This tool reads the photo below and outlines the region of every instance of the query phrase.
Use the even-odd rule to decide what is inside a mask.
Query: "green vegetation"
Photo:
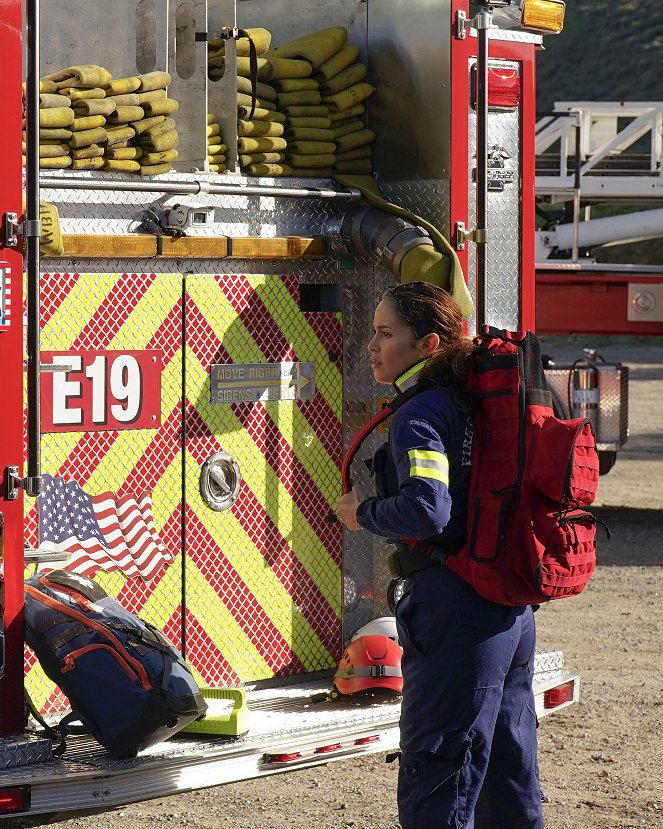
[[[537,104],[540,111],[550,110],[556,101],[663,101],[663,8],[660,0],[567,0],[565,28],[561,35],[544,37],[545,51],[540,54],[537,61],[538,89]]]

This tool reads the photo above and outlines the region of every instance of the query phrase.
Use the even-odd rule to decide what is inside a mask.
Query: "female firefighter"
[[[402,666],[404,685],[400,725],[402,750],[398,782],[399,817],[403,829],[455,829],[487,827],[494,829],[543,829],[537,758],[536,721],[532,683],[536,628],[531,607],[508,607],[483,600],[472,587],[444,566],[444,559],[462,547],[466,536],[467,500],[472,453],[472,422],[462,382],[473,343],[462,332],[462,311],[445,291],[426,282],[412,282],[387,290],[377,307],[368,351],[375,379],[401,393],[418,383],[427,386],[394,412],[386,451],[378,452],[374,464],[378,496],[360,501],[356,489],[340,498],[335,511],[348,530],[363,529],[398,542],[389,562],[394,577],[403,579],[403,591],[394,611],[403,652]]]

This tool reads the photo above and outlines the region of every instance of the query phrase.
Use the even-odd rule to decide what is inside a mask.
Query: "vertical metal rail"
[[[475,240],[476,244],[476,329],[479,334],[486,323],[487,251],[488,234],[487,229],[487,139],[488,111],[488,32],[492,18],[491,13],[484,8],[476,16],[477,39],[476,96],[476,116],[477,120],[476,135],[476,179],[477,207]]]
[[[39,108],[40,94],[39,87],[40,15],[39,0],[26,0],[27,40],[26,113],[26,205],[23,231],[26,247],[27,345],[27,461],[26,478],[22,481],[26,494],[33,497],[39,496],[42,489],[40,447],[40,303],[39,291],[40,271],[40,232],[39,209],[40,192],[39,177]]]

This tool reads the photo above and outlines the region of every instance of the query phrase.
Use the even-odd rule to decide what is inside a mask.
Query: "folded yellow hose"
[[[107,94],[107,98],[114,101],[117,106],[140,106],[140,94],[133,92],[135,93],[131,93],[112,95]]]
[[[178,101],[170,98],[163,99],[145,102],[142,107],[147,117],[151,117],[161,115],[170,115],[177,111],[179,107]]]
[[[58,94],[52,94],[44,93],[39,95],[39,107],[42,108],[67,107],[71,107],[71,100],[66,96]]]
[[[284,108],[283,112],[289,117],[315,117],[319,116],[323,117],[327,117],[329,113],[329,109],[326,105],[320,104],[321,105],[299,106],[289,106]]]
[[[220,165],[216,165],[210,164],[209,167],[209,171],[212,172],[222,173],[227,171],[227,166],[226,168],[225,164]]]
[[[68,142],[71,148],[80,148],[107,141],[107,133],[105,128],[101,127],[74,132]]]
[[[39,89],[40,93],[52,94],[57,92],[57,88],[54,82],[43,79],[40,79]],[[25,93],[25,84],[23,84],[23,89]]]
[[[242,92],[237,92],[237,103],[243,106],[250,107],[252,103],[252,100],[250,94],[246,94]],[[276,105],[270,101],[264,101],[258,97],[255,102],[255,106],[264,109],[276,111]]]
[[[73,110],[69,107],[52,107],[54,108],[42,109],[39,110],[39,122],[40,128],[55,128],[68,127],[73,123],[75,116]]]
[[[73,159],[71,167],[73,169],[102,169],[105,165],[104,157],[90,157],[92,158],[77,159]]]
[[[293,140],[295,141],[288,141],[288,151],[303,155],[332,154],[336,151],[336,146],[333,142],[329,141]]]
[[[296,59],[307,61],[313,68],[317,68],[344,46],[347,40],[347,31],[344,27],[338,26],[317,31],[298,38],[281,45],[272,50],[271,54],[281,58]]]
[[[139,77],[133,76],[124,78],[114,79],[105,87],[107,96],[112,96],[132,93],[139,89],[141,85],[141,81]]]
[[[286,129],[286,137],[290,144],[291,139],[297,141],[332,142],[334,139],[331,130],[327,129],[305,128],[292,128]]]
[[[207,151],[208,156],[221,155],[225,155],[227,152],[227,145],[223,144],[215,145],[208,146]]]
[[[78,131],[92,129],[96,127],[102,127],[106,122],[106,118],[102,115],[96,115],[92,116],[87,116],[75,117],[71,125],[72,131]]]
[[[106,127],[106,131],[107,137],[105,142],[109,145],[116,146],[121,143],[129,140],[134,137],[136,133],[134,128],[125,124],[124,126],[114,127]]]
[[[293,173],[293,169],[289,165],[283,164],[253,164],[246,167],[245,171],[251,175],[267,177],[280,176],[291,176]]]
[[[257,27],[255,28],[247,28],[246,31],[251,37],[255,46],[257,55],[261,55],[270,48],[272,36],[270,32],[264,28]],[[238,56],[248,56],[250,52],[249,40],[245,38],[241,38],[236,41],[236,52]]]
[[[161,152],[178,147],[179,141],[179,135],[175,129],[154,137],[148,137],[144,134],[136,138],[134,141],[144,148],[152,152]]]
[[[334,153],[306,154],[300,154],[287,152],[286,156],[288,163],[294,168],[311,168],[332,167],[335,161]]]
[[[149,91],[138,93],[137,94],[138,101],[137,102],[140,106],[149,101],[153,101],[163,99],[167,97],[167,93],[165,89],[157,89]]]
[[[55,158],[68,155],[70,151],[68,144],[39,144],[39,158]],[[26,147],[24,146],[22,151],[26,152]]]
[[[172,79],[169,73],[165,71],[155,71],[149,73],[143,74],[139,76],[140,80],[139,92],[145,92],[152,91],[156,89],[162,89],[170,85]]]
[[[136,160],[140,158],[145,154],[141,147],[123,147],[125,148],[108,147],[105,151],[105,157],[112,160]]]
[[[207,140],[208,147],[209,146],[218,145],[222,145],[222,139],[221,135],[216,135],[214,136],[209,136]]]
[[[175,123],[173,119],[166,119],[165,116],[155,116],[151,118],[145,118],[135,122],[132,126],[137,134],[141,134],[145,132],[148,132],[156,127],[165,124],[167,120],[170,122],[163,131],[166,131],[175,127]]]
[[[89,89],[83,88],[63,88],[59,90],[59,94],[66,95],[71,101],[86,100],[98,100],[106,97],[106,91],[102,88],[98,87]]]
[[[331,111],[336,111],[348,108],[368,98],[375,90],[369,83],[361,82],[331,96],[323,96],[322,101],[328,106]]]
[[[287,78],[283,79],[278,79],[273,81],[273,85],[277,92],[278,93],[284,93],[306,91],[318,90],[319,86],[318,81],[312,78],[308,78],[292,79]]]
[[[359,119],[347,119],[332,126],[331,130],[332,136],[332,140],[336,141],[343,136],[364,129],[364,123]]]
[[[368,145],[374,141],[376,136],[372,130],[368,129],[364,129],[339,137],[336,141],[336,147],[338,152],[344,152],[364,146]]]
[[[246,154],[238,156],[238,160],[241,167],[245,167],[254,164],[258,164],[265,163],[269,164],[274,163],[279,163],[285,159],[285,153],[274,152],[272,153],[258,153]]]
[[[72,134],[71,130],[63,128],[45,128],[39,130],[40,141],[45,140],[57,140],[68,139]],[[23,140],[26,140],[26,132],[22,133]]]
[[[284,125],[277,122],[263,121],[254,121],[238,120],[238,136],[282,136],[284,133]]]
[[[240,137],[238,140],[238,150],[239,154],[248,154],[256,152],[264,152],[285,150],[287,146],[287,142],[281,137],[266,137]]]
[[[358,159],[348,161],[336,162],[334,166],[334,171],[339,173],[350,174],[365,174],[370,175],[372,172],[372,163],[370,159]]]
[[[366,66],[362,64],[356,63],[341,72],[320,85],[320,92],[324,95],[333,95],[353,85],[361,82],[365,79],[367,72]]]
[[[372,152],[370,145],[365,145],[365,146],[343,152],[336,152],[336,162],[350,161],[362,159],[371,158]]]
[[[303,128],[324,129],[329,129],[331,125],[331,120],[327,117],[319,116],[317,117],[291,117],[287,119],[286,126],[293,129]]]
[[[207,136],[211,137],[220,136],[220,125],[217,123],[207,125]]]
[[[73,160],[78,160],[98,157],[104,155],[104,148],[96,144],[93,144],[86,147],[78,149],[73,149],[71,152],[71,156]]]
[[[146,153],[141,159],[141,165],[151,165],[167,163],[178,159],[178,153],[176,149],[170,149],[165,151]]]
[[[350,107],[329,113],[329,117],[333,125],[334,123],[351,118],[359,117],[365,113],[365,107],[361,102]]]
[[[256,85],[256,96],[264,101],[269,101],[274,102],[276,99],[276,91],[272,85],[258,81]],[[237,91],[251,96],[252,92],[251,80],[247,77],[239,76],[237,78]]]
[[[116,101],[110,97],[103,99],[85,99],[72,102],[73,109],[76,114],[76,117],[101,115],[106,116],[110,115],[116,108]]]
[[[39,166],[43,168],[57,169],[61,169],[70,167],[72,163],[72,159],[68,156],[63,156],[56,158],[48,158],[40,159]]]
[[[149,165],[145,166],[140,166],[140,174],[144,176],[160,175],[169,172],[173,167],[168,163],[164,163],[162,164]]]
[[[333,175],[333,168],[329,166],[328,167],[312,168],[308,168],[298,167],[294,169],[294,176],[306,178],[331,178]]]
[[[304,60],[292,60],[274,57],[258,57],[257,61],[258,67],[258,78],[261,82],[281,78],[297,78],[311,76],[311,64]],[[250,78],[250,59],[246,57],[237,57],[237,73],[243,77]]]
[[[281,92],[277,93],[277,101],[280,109],[290,106],[311,105],[317,105],[321,104],[321,96],[319,91],[315,90],[308,90],[296,92]]]
[[[286,121],[286,114],[261,108],[256,108],[251,117],[251,108],[247,106],[238,106],[238,117],[241,119],[248,120],[250,116],[252,120],[264,120],[282,123]]]
[[[143,118],[144,114],[143,108],[136,106],[127,106],[119,105],[107,118],[108,123],[112,125],[126,124],[137,121]]]
[[[104,168],[111,171],[128,172],[138,172],[140,169],[140,164],[135,160],[121,160],[105,158],[104,161]]]
[[[111,74],[105,68],[92,64],[82,65],[73,66],[45,76],[45,79],[53,81],[56,85],[58,89],[63,88],[89,88],[104,87],[111,83]]]
[[[317,67],[313,74],[314,78],[320,81],[326,81],[332,78],[354,63],[358,56],[359,52],[358,47],[347,43],[323,63]]]

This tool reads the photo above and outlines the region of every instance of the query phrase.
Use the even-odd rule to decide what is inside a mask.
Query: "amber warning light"
[[[524,0],[521,15],[521,24],[522,28],[533,30],[545,33],[559,34],[562,30],[564,25],[565,3],[560,0]]]

